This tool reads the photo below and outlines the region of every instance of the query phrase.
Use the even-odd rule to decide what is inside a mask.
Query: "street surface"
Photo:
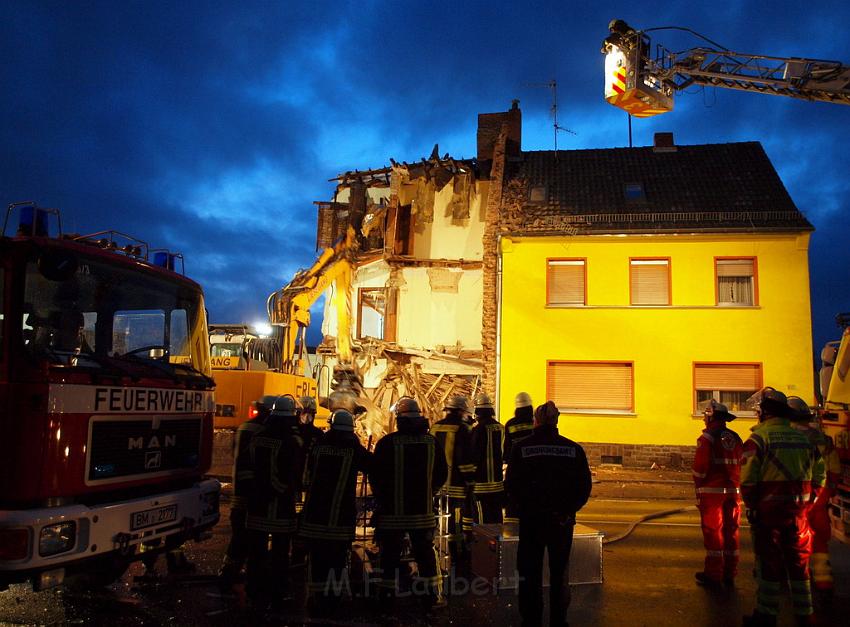
[[[194,575],[167,577],[163,558],[157,566],[164,576],[158,585],[138,585],[132,578],[143,571],[136,563],[118,584],[95,592],[48,591],[35,594],[18,585],[0,595],[0,624],[57,624],[184,625],[221,625],[248,624],[283,625],[481,625],[503,626],[519,624],[515,596],[509,593],[453,596],[448,607],[428,615],[405,599],[399,600],[390,615],[362,600],[345,605],[339,614],[319,619],[310,617],[303,608],[303,591],[296,595],[296,608],[282,615],[262,616],[239,608],[236,596],[221,593],[214,579],[229,534],[226,522],[216,526],[212,540],[187,547],[187,553],[198,569]],[[698,626],[741,625],[741,616],[752,611],[755,587],[751,574],[753,562],[748,529],[743,528],[741,567],[736,589],[717,593],[698,588],[692,576],[702,566],[703,554],[698,514],[691,510],[639,525],[629,537],[604,546],[604,584],[574,586],[569,619],[572,625],[605,626],[677,625]],[[691,506],[691,499],[608,499],[605,490],[596,490],[603,495],[594,497],[578,517],[581,523],[604,531],[609,538],[622,534],[632,521],[648,513]],[[833,543],[832,558],[838,593],[829,607],[822,608],[822,625],[844,625],[850,612],[850,547]],[[780,625],[794,625],[786,598]],[[293,578],[303,577],[303,570],[293,570]],[[225,504],[222,519],[228,520]]]

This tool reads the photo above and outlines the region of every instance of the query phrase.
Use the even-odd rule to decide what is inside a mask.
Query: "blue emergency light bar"
[[[182,253],[174,253],[167,250],[154,250],[156,251],[151,251],[152,255],[151,261],[152,265],[164,268],[171,271],[176,272],[176,264],[178,259],[181,261],[181,272],[185,275],[184,260]]]
[[[19,218],[17,230],[15,235],[19,236],[34,237],[49,237],[49,215],[55,215],[57,220],[60,236],[61,234],[61,217],[57,209],[53,209],[37,207],[33,201],[25,201],[23,202],[13,203],[8,206],[3,226],[3,234],[5,237],[11,214],[17,210]]]

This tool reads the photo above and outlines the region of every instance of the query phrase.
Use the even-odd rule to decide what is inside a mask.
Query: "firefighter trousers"
[[[811,532],[805,510],[795,515],[781,516],[760,516],[752,527],[754,548],[756,560],[757,586],[756,610],[762,614],[777,615],[779,611],[781,585],[786,576],[789,581],[795,616],[806,616],[813,613],[812,597],[809,576],[809,562],[811,551]]]
[[[247,559],[247,593],[255,601],[261,603],[281,603],[289,593],[289,556],[292,537],[292,533],[270,532],[263,530],[249,529],[249,551]]]
[[[475,494],[473,501],[473,519],[476,524],[501,524],[503,521],[502,507],[503,501],[503,492],[489,493]]]
[[[698,500],[704,544],[706,555],[704,563],[704,573],[711,580],[717,582],[735,579],[739,560],[739,532],[741,511],[739,497],[734,494],[700,494]]]
[[[308,548],[308,590],[312,596],[322,599],[338,599],[345,594],[351,594],[350,583],[346,569],[348,557],[351,547],[351,542],[347,540],[311,539],[307,542]]]
[[[244,507],[232,507],[230,514],[231,536],[219,574],[223,584],[232,585],[239,580],[242,569],[245,565],[249,551],[249,533],[245,526],[247,511]]]
[[[538,626],[542,624],[543,605],[542,590],[542,575],[544,550],[548,551],[549,566],[550,626],[566,625],[566,615],[570,600],[568,569],[575,521],[573,517],[546,515],[524,516],[520,517],[517,562],[519,578],[519,610],[523,626]]]
[[[379,582],[382,595],[393,595],[399,592],[399,583],[401,578],[400,567],[405,532],[409,535],[413,557],[417,565],[418,578],[412,582],[411,592],[415,595],[428,595],[433,598],[442,595],[442,576],[438,569],[438,558],[434,542],[434,528],[429,529],[393,530],[376,529],[376,539],[380,547],[381,578]]]
[[[810,563],[812,578],[816,589],[822,591],[833,591],[834,583],[829,556],[828,544],[831,536],[831,525],[828,512],[829,502],[827,496],[821,495],[810,506],[808,513],[808,520],[812,533],[812,553]]]
[[[469,558],[469,548],[466,539],[466,533],[471,531],[472,521],[469,515],[469,499],[449,496],[447,500],[449,517],[448,522],[448,545],[453,564],[462,567]]]

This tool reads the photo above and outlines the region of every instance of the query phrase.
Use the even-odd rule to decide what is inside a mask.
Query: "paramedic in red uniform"
[[[712,399],[704,410],[705,428],[697,441],[697,447],[692,468],[706,554],[703,571],[695,573],[697,584],[709,587],[717,587],[734,584],[739,558],[740,492],[740,473],[743,448],[743,442],[737,434],[726,427],[726,423],[736,418],[725,406]]]

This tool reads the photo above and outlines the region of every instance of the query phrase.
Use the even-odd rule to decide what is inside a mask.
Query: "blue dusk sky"
[[[604,102],[602,42],[610,19],[619,18],[638,28],[687,26],[732,50],[756,54],[838,60],[850,65],[850,2],[810,2],[469,2],[181,1],[5,1],[0,4],[0,146],[0,202],[27,200],[62,209],[64,230],[83,233],[112,228],[185,254],[187,273],[203,285],[212,322],[261,321],[267,296],[315,259],[316,200],[331,200],[336,173],[428,157],[435,143],[456,158],[475,156],[477,113],[507,110],[517,98],[523,111],[523,149],[552,150],[551,92],[540,84],[558,82],[559,124],[575,132],[557,137],[560,150],[628,146],[627,115]],[[693,88],[678,96],[673,113],[633,122],[634,146],[649,145],[656,131],[672,131],[678,144],[761,141],[795,203],[816,227],[810,247],[814,348],[838,335],[834,314],[850,310],[850,107],[716,89]],[[699,39],[680,31],[659,31],[652,40],[676,51],[702,44]],[[314,316],[311,339],[320,338],[318,316]]]

